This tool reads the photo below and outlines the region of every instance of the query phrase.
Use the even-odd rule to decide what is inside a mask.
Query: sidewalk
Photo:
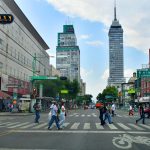
[[[34,113],[30,113],[28,112],[24,113],[12,112],[0,112],[0,117],[3,116],[25,116],[34,115]]]

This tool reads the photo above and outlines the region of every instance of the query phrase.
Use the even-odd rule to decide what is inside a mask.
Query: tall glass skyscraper
[[[116,17],[116,5],[114,8],[114,19],[111,26],[109,30],[109,62],[109,72],[108,85],[112,86],[112,85],[116,86],[120,85],[125,82],[124,73],[124,67],[123,50],[123,30]]]
[[[63,31],[62,33],[58,33],[58,45],[56,49],[56,67],[60,72],[61,76],[64,76],[70,79],[70,81],[73,81],[75,78],[79,83],[80,81],[80,50],[78,45],[77,44],[77,40],[74,29],[73,25],[64,25],[63,27]]]

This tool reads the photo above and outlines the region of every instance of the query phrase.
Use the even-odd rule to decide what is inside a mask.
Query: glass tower
[[[78,45],[77,47],[77,41],[76,36],[75,34],[73,25],[64,25],[63,27],[63,31],[62,33],[58,33],[58,45],[56,49],[56,67],[60,72],[61,76],[64,76],[70,79],[70,81],[73,81],[75,78],[79,83],[80,79],[80,50]]]
[[[112,86],[112,85],[116,86],[120,85],[125,82],[124,73],[124,69],[123,52],[123,30],[116,17],[116,5],[114,8],[114,19],[111,26],[109,30],[109,35],[108,33],[109,39],[109,72],[108,85]]]

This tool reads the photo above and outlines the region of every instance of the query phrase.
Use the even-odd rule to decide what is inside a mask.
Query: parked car
[[[149,108],[145,108],[144,111],[147,118],[150,118],[150,106]]]

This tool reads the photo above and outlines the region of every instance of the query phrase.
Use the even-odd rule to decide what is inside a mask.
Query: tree
[[[107,86],[103,91],[103,92],[98,94],[97,99],[99,101],[106,102],[110,102],[115,101],[118,96],[118,91],[116,87],[114,86]]]
[[[95,98],[99,101],[102,101],[106,98],[102,95],[104,94],[99,93],[97,97]]]

